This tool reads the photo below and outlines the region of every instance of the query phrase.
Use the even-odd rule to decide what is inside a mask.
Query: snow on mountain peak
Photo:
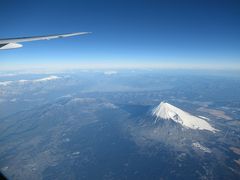
[[[218,130],[212,127],[207,121],[202,118],[194,116],[172,105],[166,102],[162,102],[155,108],[154,108],[152,112],[153,116],[156,116],[157,119],[161,119],[172,120],[175,122],[180,124],[186,128],[202,130],[206,130],[214,132],[218,131]]]

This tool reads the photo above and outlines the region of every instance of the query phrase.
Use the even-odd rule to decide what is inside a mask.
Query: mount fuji
[[[210,125],[205,119],[195,116],[192,115],[166,102],[161,102],[157,107],[153,109],[152,114],[152,115],[156,117],[156,120],[160,120],[163,119],[167,120],[171,120],[182,125],[184,127],[189,129],[204,130],[210,131],[216,133],[214,132],[219,131]]]

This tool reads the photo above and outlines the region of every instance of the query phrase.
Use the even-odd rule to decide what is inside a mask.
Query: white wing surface
[[[11,49],[23,47],[21,46],[23,45],[18,43],[25,42],[41,40],[49,40],[53,39],[62,38],[68,37],[82,35],[91,33],[89,32],[78,32],[76,33],[60,34],[56,35],[40,36],[28,37],[14,38],[4,39],[0,39],[0,50],[7,49]]]

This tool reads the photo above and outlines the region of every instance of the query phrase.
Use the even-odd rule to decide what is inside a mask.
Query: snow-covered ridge
[[[29,80],[26,80],[22,79],[24,80],[12,81],[6,81],[0,82],[0,86],[7,86],[13,83],[25,84],[26,83],[32,83],[43,82],[55,80],[59,79],[60,77],[52,75],[53,76],[49,76],[44,78]]]
[[[13,81],[2,81],[1,83],[0,81],[0,86],[6,86],[10,85]]]
[[[161,102],[157,107],[153,109],[152,113],[157,119],[161,119],[172,120],[175,122],[180,124],[186,128],[202,130],[206,130],[214,132],[218,131],[218,130],[212,127],[207,121],[202,118],[194,116],[174,106],[170,104],[165,102]]]
[[[34,82],[38,82],[47,81],[59,79],[60,77],[52,75],[53,76],[51,76],[44,78],[33,80]]]
[[[29,80],[20,80],[17,82],[22,83],[33,82],[31,83],[38,82],[42,82],[54,80],[61,78],[60,77],[52,75],[52,76],[47,77],[39,79]]]

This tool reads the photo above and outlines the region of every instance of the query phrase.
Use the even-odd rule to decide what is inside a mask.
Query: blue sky
[[[215,66],[230,67],[240,67],[240,2],[237,0],[219,0],[215,1],[207,0],[176,1],[146,0],[133,1],[129,0],[102,1],[96,0],[53,0],[49,1],[45,0],[0,0],[0,21],[1,23],[0,38],[55,34],[82,31],[89,31],[94,32],[90,35],[49,41],[43,41],[24,43],[24,47],[16,50],[0,51],[0,68],[4,69],[10,67],[35,66],[41,64],[54,66],[58,66],[82,64],[115,65],[119,64],[123,65],[128,64],[139,66],[144,65],[167,64],[177,67],[181,64],[183,66],[191,65],[191,67],[202,65],[214,68]]]

